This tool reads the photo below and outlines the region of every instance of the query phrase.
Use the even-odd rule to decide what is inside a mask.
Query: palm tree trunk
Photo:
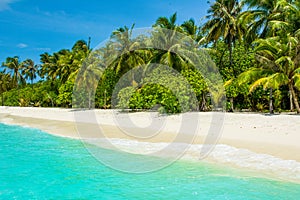
[[[293,98],[292,94],[291,89],[289,89],[289,93],[290,107],[290,111],[293,112],[294,111]]]
[[[300,114],[300,109],[297,96],[293,87],[292,83],[289,83],[289,88],[291,92],[292,97],[294,101],[295,106],[298,114],[299,112]]]
[[[232,51],[232,37],[230,36],[228,45],[229,53],[230,67],[233,71],[234,75],[234,77],[236,77],[235,70],[234,71],[233,66]]]
[[[229,47],[229,53],[230,65],[231,69],[233,64],[232,57],[232,48],[230,44]]]
[[[271,87],[270,89],[269,104],[269,108],[270,114],[274,114],[273,105],[273,90]]]
[[[106,109],[106,88],[104,91],[104,109]]]
[[[226,51],[226,50],[225,48],[223,52],[222,52],[218,66],[220,66],[221,70],[223,66],[222,62],[223,64],[223,58]]]
[[[89,90],[88,95],[88,108],[90,111],[91,107],[91,92]]]
[[[231,109],[230,107],[230,112],[233,112],[234,110],[234,98],[232,97],[230,97],[230,103]]]
[[[4,106],[4,92],[2,92],[2,106]]]
[[[91,107],[91,104],[90,95],[89,93],[88,104],[88,108],[90,111]]]
[[[207,111],[206,101],[205,96],[206,95],[203,91],[202,96],[201,108],[199,108],[203,111]]]

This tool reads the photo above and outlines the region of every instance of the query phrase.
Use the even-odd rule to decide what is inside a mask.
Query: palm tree
[[[83,63],[89,55],[91,52],[91,50],[89,46],[90,40],[90,38],[88,43],[87,43],[83,40],[79,40],[73,45],[72,50],[69,54],[62,56],[61,58],[63,61],[64,65],[67,65],[68,67],[69,68],[65,71],[62,70],[62,79],[64,83],[66,80],[67,79],[74,79],[78,73]]]
[[[221,37],[227,46],[229,53],[230,69],[231,67],[233,72],[232,76],[234,79],[237,75],[237,71],[233,66],[233,60],[232,56],[233,52],[233,47],[236,41],[237,40],[241,41],[242,37],[245,33],[245,27],[239,17],[241,13],[243,7],[243,3],[236,0],[216,0],[211,6],[206,17],[209,20],[203,25],[202,30],[206,34],[205,41],[208,42],[214,42],[214,46]],[[233,111],[233,97],[230,97],[231,106]],[[221,55],[220,63],[222,63],[222,59],[225,51]]]
[[[209,20],[203,25],[202,29],[206,34],[206,42],[212,42],[216,43],[219,38],[223,38],[223,39],[228,46],[229,54],[229,59],[231,67],[232,65],[232,48],[236,40],[241,39],[245,32],[245,29],[239,18],[241,12],[244,4],[236,0],[216,0],[211,6],[206,17]]]
[[[176,24],[177,18],[177,14],[176,12],[168,18],[166,17],[159,17],[156,21],[156,23],[152,26],[157,27],[158,27],[171,30],[177,31],[181,31],[181,27]]]
[[[12,77],[12,85],[13,87],[17,87],[21,84],[25,83],[25,80],[23,76],[22,77],[22,73],[23,67],[24,67],[22,61],[21,63],[18,56],[14,56],[16,57],[7,57],[5,62],[2,63],[2,66],[6,68],[8,70]]]
[[[251,41],[258,37],[263,38],[258,40],[254,41],[253,45],[257,46],[256,51],[257,60],[263,65],[260,70],[254,69],[245,73],[246,77],[250,74],[257,74],[256,80],[252,86],[252,91],[257,86],[262,84],[266,88],[270,88],[270,112],[272,112],[272,90],[277,88],[282,85],[288,85],[290,97],[290,109],[293,110],[294,103],[298,112],[300,112],[297,97],[294,88],[298,88],[299,66],[300,57],[299,53],[299,37],[298,33],[300,16],[299,11],[299,5],[296,1],[278,0],[267,0],[263,1],[253,0],[245,0],[245,2],[251,9],[244,12],[241,17],[248,25],[248,30],[247,37]],[[266,73],[265,69],[270,70]]]
[[[111,49],[105,51],[111,52],[110,58],[104,58],[103,62],[107,64],[115,70],[117,74],[123,75],[128,71],[136,67],[146,64],[145,55],[150,52],[143,48],[144,42],[144,38],[140,36],[140,37],[133,38],[133,33],[134,23],[130,29],[126,26],[118,29],[112,33],[110,43],[106,46]],[[132,75],[132,84],[136,84],[136,82],[133,72]]]
[[[249,43],[250,43],[259,37],[260,38],[266,38],[270,36],[274,36],[280,32],[286,32],[290,28],[290,24],[286,23],[286,18],[290,16],[290,12],[293,6],[292,7],[291,1],[283,0],[263,0],[265,1],[257,0],[244,0],[244,2],[250,9],[245,11],[241,14],[241,18],[247,25],[247,39]]]
[[[154,29],[151,36],[151,42],[155,49],[152,53],[154,53],[150,61],[152,63],[158,63],[166,65],[171,67],[179,72],[190,67],[190,64],[187,59],[188,56],[184,56],[193,52],[195,47],[190,37],[188,37],[185,35],[191,36],[186,32],[184,32],[184,28],[188,32],[193,33],[192,29],[196,27],[191,27],[193,22],[191,20],[187,26],[187,21],[184,27],[182,27],[176,24],[177,14],[175,13],[169,17],[171,18],[163,17],[159,17],[154,25],[153,24]],[[185,43],[186,46],[182,45],[184,44],[183,40],[186,39],[187,43]],[[189,31],[187,29],[189,25]]]
[[[76,107],[81,107],[91,109],[93,104],[93,102],[92,98],[95,94],[97,86],[98,86],[98,82],[103,72],[103,69],[101,65],[101,61],[98,58],[99,52],[98,50],[94,52],[93,52],[91,56],[88,60],[83,61],[82,66],[78,72],[74,72],[70,75],[70,79],[74,79],[73,101],[73,106]],[[75,75],[77,75],[76,81],[75,79]]]
[[[4,106],[4,92],[8,91],[10,89],[11,77],[9,74],[6,74],[2,72],[0,72],[0,92],[2,96],[2,106]]]
[[[39,71],[39,77],[40,75],[43,79],[45,76],[47,80],[55,80],[58,76],[58,67],[59,53],[55,53],[52,55],[49,54],[49,53],[45,53],[40,55],[41,67]]]
[[[22,72],[22,75],[24,75],[24,78],[31,81],[31,85],[33,84],[33,80],[37,77],[37,71],[38,66],[34,64],[34,62],[30,59],[26,59],[28,60],[23,61],[23,63],[22,63],[24,68]]]
[[[295,49],[299,49],[299,40],[289,34],[284,37],[282,36],[272,37],[265,39],[261,39],[256,42],[258,45],[256,49],[256,58],[261,64],[261,68],[253,68],[243,73],[239,77],[239,82],[242,83],[246,81],[251,81],[252,83],[250,89],[250,93],[259,86],[262,85],[265,89],[268,88],[270,89],[270,112],[273,113],[272,96],[272,89],[279,89],[279,87],[283,85],[287,85],[291,96],[290,100],[291,108],[292,109],[294,104],[298,113],[300,113],[300,109],[297,96],[295,91],[295,87],[300,90],[300,66],[296,64],[296,60],[298,56]]]
[[[202,28],[197,26],[194,19],[193,20],[192,18],[188,20],[183,22],[183,24],[181,26],[182,31],[189,36],[195,41],[196,41],[198,46],[199,46],[205,42],[205,39],[204,34]]]
[[[57,79],[59,79],[61,84],[65,83],[67,81],[70,74],[72,70],[71,68],[72,58],[72,54],[70,50],[66,49],[59,51],[57,54],[58,59],[56,65],[57,63],[57,68],[58,68],[56,72]],[[54,54],[56,54],[55,52]]]

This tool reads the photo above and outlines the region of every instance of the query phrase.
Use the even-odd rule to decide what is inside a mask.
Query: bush
[[[196,97],[197,95],[187,80],[182,75],[167,67],[160,67],[154,69],[150,74],[142,79],[140,86],[132,86],[126,87],[120,90],[118,94],[118,100],[117,107],[123,109],[151,109],[159,105],[163,108],[159,108],[159,112],[174,113],[187,112],[189,111],[198,110],[199,104]]]

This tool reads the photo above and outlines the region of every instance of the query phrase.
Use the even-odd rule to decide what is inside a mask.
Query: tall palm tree
[[[229,59],[231,67],[232,65],[232,48],[236,40],[241,39],[245,32],[245,29],[239,18],[241,12],[243,7],[243,3],[236,0],[216,0],[211,6],[206,17],[208,20],[202,27],[203,31],[206,32],[206,42],[215,42],[221,38],[222,38],[228,46],[229,54]]]
[[[75,107],[92,108],[94,102],[92,98],[95,94],[98,83],[99,80],[102,74],[105,67],[101,65],[102,63],[98,56],[100,56],[100,54],[99,50],[95,50],[97,51],[92,52],[90,57],[82,63],[82,67],[75,72],[73,72],[70,76],[69,80],[70,80],[74,81],[73,100],[73,106]],[[75,79],[76,76],[76,81]]]
[[[183,51],[187,49],[182,45],[184,44],[182,40],[185,39],[185,34],[188,35],[188,33],[184,32],[184,28],[176,24],[177,16],[176,12],[168,18],[166,17],[159,17],[156,22],[153,26],[155,31],[152,31],[151,40],[152,45],[156,48],[153,53],[152,59],[149,61],[152,63],[158,63],[163,64],[169,66],[178,71],[189,68],[190,64],[187,60],[187,56],[183,56],[188,53]],[[191,25],[193,23],[191,20],[189,28],[190,33],[194,32],[193,31]],[[186,37],[188,43],[192,44],[191,39]],[[187,22],[185,26],[186,32],[188,27]],[[189,51],[190,54],[193,51]]]
[[[33,80],[37,77],[37,74],[38,66],[34,64],[34,61],[30,59],[26,59],[22,64],[23,64],[23,68],[24,68],[22,72],[22,75],[24,75],[24,78],[31,81],[31,85],[33,84]]]
[[[244,23],[240,19],[240,15],[242,11],[244,3],[236,0],[216,0],[211,6],[206,17],[209,20],[202,26],[202,31],[206,34],[205,39],[206,42],[213,42],[215,46],[217,42],[221,37],[227,46],[227,50],[229,51],[229,57],[230,67],[233,73],[232,76],[234,79],[237,75],[237,71],[233,66],[233,57],[232,59],[233,49],[234,45],[237,40],[241,41],[246,31]],[[233,111],[233,101],[234,101],[233,97],[230,97],[231,106]],[[220,63],[222,63],[223,56],[221,56]],[[224,55],[225,51],[221,54]]]
[[[118,74],[123,75],[128,71],[136,67],[146,64],[145,55],[147,51],[146,49],[143,49],[144,41],[144,37],[139,37],[133,38],[133,32],[134,24],[129,28],[126,26],[120,28],[114,31],[111,36],[111,40],[107,47],[110,48],[109,52],[111,52],[111,56],[114,60],[105,58],[106,59],[104,62],[114,69]],[[135,84],[136,80],[135,79],[134,74],[132,74],[132,84]],[[107,62],[110,61],[110,63]]]
[[[90,45],[89,47],[90,40],[87,44],[84,40],[79,40],[73,45],[72,50],[69,54],[62,56],[61,58],[65,64],[66,65],[68,66],[68,71],[67,69],[64,73],[63,71],[63,81],[64,83],[65,79],[74,79],[78,73],[83,63],[89,55],[91,52]]]
[[[17,87],[21,84],[25,83],[25,80],[23,76],[22,77],[22,73],[23,67],[24,67],[22,61],[21,63],[18,56],[14,56],[16,57],[7,57],[5,62],[2,63],[2,66],[6,68],[11,75],[12,77],[12,85],[13,87]]]

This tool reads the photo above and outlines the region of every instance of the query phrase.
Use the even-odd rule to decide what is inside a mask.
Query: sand
[[[117,138],[126,139],[144,142],[165,142],[169,143],[174,142],[178,142],[194,144],[225,144],[233,147],[247,149],[253,152],[261,154],[266,154],[287,160],[294,160],[300,163],[300,116],[296,115],[277,115],[234,113],[215,113],[211,112],[199,113],[188,113],[184,114],[167,116],[152,112],[127,113],[114,110],[96,110],[86,111],[70,109],[50,108],[31,108],[9,107],[0,107],[0,122],[9,124],[24,125],[40,129],[54,135],[79,139],[102,138]]]

